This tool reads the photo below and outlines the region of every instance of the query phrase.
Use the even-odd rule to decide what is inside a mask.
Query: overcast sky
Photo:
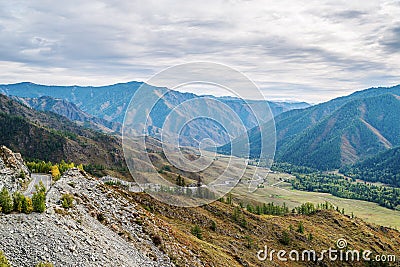
[[[255,82],[269,99],[303,100],[316,103],[372,86],[388,86],[400,83],[400,1],[309,1],[206,1],[80,1],[0,1],[0,83],[11,83],[25,81],[45,84],[80,85],[102,85],[135,80],[145,81],[158,72],[172,65],[196,61],[209,61],[225,64],[242,72]]]

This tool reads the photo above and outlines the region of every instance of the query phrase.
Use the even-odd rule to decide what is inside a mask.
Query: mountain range
[[[297,165],[302,165],[324,170],[338,169],[343,166],[353,164],[400,144],[400,94],[400,85],[388,88],[373,88],[361,91],[304,109],[293,110],[277,115],[275,119],[277,146],[276,160]],[[248,133],[252,157],[257,157],[260,144],[260,128],[252,128]],[[217,149],[222,153],[229,153],[230,143]],[[244,137],[240,137],[233,142],[242,142]],[[261,129],[265,130],[269,125],[265,124]]]
[[[252,109],[265,111],[263,107],[267,103],[271,110],[272,115],[275,116],[289,110],[309,107],[310,105],[304,102],[277,102],[252,100],[246,101],[233,97],[200,96],[190,93],[184,93],[161,87],[156,87],[140,82],[130,82],[98,87],[64,86],[46,86],[25,82],[16,84],[0,85],[0,92],[6,95],[16,97],[22,102],[36,109],[55,112],[75,121],[88,124],[97,129],[102,128],[107,132],[115,132],[120,133],[125,114],[131,99],[140,87],[144,87],[146,91],[142,98],[131,107],[145,106],[153,100],[162,96],[152,109],[149,122],[150,134],[158,137],[167,115],[180,104],[191,99],[206,98],[214,99],[232,109],[239,116],[240,121],[230,121],[233,129],[228,134],[221,127],[207,119],[199,119],[187,124],[182,131],[182,145],[198,146],[200,140],[211,137],[217,144],[222,145],[243,133],[243,125],[246,131],[258,125],[257,119],[254,115]],[[223,112],[223,105],[212,105],[203,100],[202,108],[217,118]],[[189,107],[188,113],[198,114],[199,111]],[[260,119],[265,120],[271,119],[266,117]],[[138,129],[137,125],[131,126]],[[52,101],[49,97],[54,98]]]
[[[95,165],[110,169],[124,169],[126,165],[122,154],[121,141],[118,137],[104,134],[99,132],[82,127],[64,117],[52,112],[41,112],[24,105],[19,102],[8,97],[0,94],[0,125],[2,130],[0,133],[1,144],[21,153],[25,159],[33,159],[56,162],[63,160]]]
[[[313,106],[304,103],[268,102],[275,120],[277,146],[275,160],[325,170],[338,169],[344,166],[355,164],[386,150],[400,145],[400,125],[398,115],[400,111],[400,85],[388,88],[382,87],[363,90]],[[228,134],[208,119],[189,122],[182,131],[184,138],[182,145],[197,146],[200,139],[212,137],[217,144],[226,144],[218,148],[219,153],[229,154],[231,146],[229,140],[235,138],[233,142],[250,142],[250,156],[254,158],[260,155],[261,138],[272,138],[268,135],[260,136],[260,127],[253,127],[258,124],[250,109],[261,109],[263,101],[245,101],[232,97],[199,96],[189,93],[183,93],[137,82],[132,82],[99,87],[57,86],[48,86],[26,83],[0,85],[0,91],[36,110],[55,112],[81,125],[109,133],[120,134],[124,115],[131,98],[141,85],[145,85],[148,93],[137,106],[146,105],[146,101],[163,96],[156,104],[150,115],[151,134],[158,137],[166,117],[178,105],[192,99],[209,97],[227,105],[237,113],[242,122],[230,121],[234,131]],[[210,114],[222,114],[222,109],[216,105],[210,104],[205,107],[191,106],[187,112],[194,112],[199,108],[210,110]],[[271,128],[272,124],[265,118],[265,124],[261,127],[263,132],[272,133]],[[248,129],[249,140],[244,139],[240,131],[241,123]]]

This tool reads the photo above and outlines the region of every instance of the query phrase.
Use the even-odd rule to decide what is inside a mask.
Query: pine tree
[[[32,199],[28,197],[26,197],[23,199],[22,206],[22,212],[26,214],[30,214],[33,210],[33,206]]]
[[[51,172],[53,179],[57,180],[58,179],[60,178],[61,174],[59,169],[57,165],[55,165],[51,167]]]
[[[2,209],[2,212],[7,214],[8,213],[12,212],[13,208],[13,204],[12,199],[7,188],[6,189],[5,185],[0,193],[0,205]]]
[[[46,198],[46,189],[43,184],[41,180],[39,184],[35,186],[36,190],[35,194],[34,192],[32,199],[33,207],[33,211],[42,213],[45,211],[46,207],[46,202],[45,204]]]
[[[20,213],[21,211],[22,213],[23,200],[24,202],[25,196],[23,194],[17,191],[18,192],[14,192],[13,197],[13,210]]]
[[[191,233],[199,239],[202,239],[202,232],[201,228],[197,225],[196,225],[191,229]]]
[[[299,222],[297,232],[303,234],[304,232],[304,227],[302,222]]]

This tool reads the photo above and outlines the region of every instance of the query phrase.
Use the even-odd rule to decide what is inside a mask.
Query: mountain
[[[4,95],[0,95],[0,126],[2,130],[0,133],[0,143],[12,149],[21,153],[24,158],[37,159],[55,162],[60,162],[61,160],[70,161],[77,163],[90,164],[106,167],[110,169],[122,169],[126,168],[122,153],[121,140],[117,137],[107,135],[81,127],[64,117],[51,112],[40,112],[30,108]]]
[[[117,122],[111,122],[104,119],[98,118],[85,112],[80,109],[74,104],[63,99],[58,99],[46,96],[44,96],[37,98],[31,98],[13,97],[13,98],[30,107],[36,110],[43,111],[50,111],[65,117],[72,121],[91,129],[102,131],[108,133],[121,133],[122,129],[122,125]]]
[[[346,266],[360,266],[365,263],[361,257],[362,251],[371,250],[371,259],[377,255],[393,255],[399,257],[400,236],[398,230],[367,223],[358,218],[352,217],[331,209],[318,210],[308,214],[260,215],[250,212],[235,202],[217,201],[208,205],[192,208],[175,207],[158,201],[144,193],[128,191],[120,186],[108,185],[75,168],[67,171],[46,193],[46,213],[19,214],[15,212],[0,216],[0,250],[13,266],[34,266],[41,261],[51,262],[55,266],[191,266],[195,267],[210,266],[232,267],[249,266],[312,266],[306,255],[304,260],[296,261],[292,260],[282,261],[275,254],[271,262],[268,258],[263,261],[257,258],[257,253],[267,247],[268,251],[298,251],[301,257],[303,251],[316,251],[317,258],[323,250],[335,249],[338,240],[349,244],[350,251],[360,251],[360,260],[333,261],[327,256],[317,263],[322,266]],[[71,196],[73,205],[67,208],[63,207],[61,199],[66,195]]]
[[[400,101],[399,97],[391,94],[386,94],[380,96],[364,98],[351,101],[341,107],[327,118],[306,130],[289,142],[283,145],[277,155],[278,160],[283,160],[298,165],[303,165],[324,170],[336,169],[344,165],[351,164],[374,155],[380,152],[400,144],[400,124],[396,123],[400,109]]]
[[[47,86],[24,82],[16,84],[0,85],[0,92],[7,95],[28,98],[38,98],[46,96],[71,102],[84,112],[98,118],[111,122],[122,123],[131,98],[142,85],[145,92],[132,107],[136,109],[142,106],[144,110],[138,109],[139,113],[143,113],[148,109],[147,105],[162,96],[153,108],[150,114],[149,127],[149,133],[154,136],[159,136],[168,114],[183,102],[201,98],[205,100],[198,106],[186,106],[185,113],[203,115],[201,112],[217,118],[226,113],[227,108],[231,109],[239,116],[239,120],[232,117],[224,118],[231,126],[229,133],[216,123],[206,119],[198,119],[186,124],[182,132],[181,144],[197,146],[202,139],[211,138],[219,145],[225,144],[245,131],[260,124],[252,111],[269,113],[265,104],[269,104],[273,117],[291,109],[310,107],[306,102],[288,102],[244,101],[234,97],[224,97],[218,98],[211,96],[200,96],[190,93],[184,93],[153,86],[138,82],[121,83],[113,85],[96,87],[64,86]],[[185,120],[187,115],[180,113],[177,120]],[[267,116],[261,116],[261,122],[271,119]],[[130,125],[135,129],[140,127],[137,125]],[[214,99],[214,101],[204,99]],[[64,111],[64,115],[69,113]],[[215,104],[217,100],[219,104]],[[41,108],[40,106],[32,105]]]
[[[396,147],[380,153],[374,156],[353,165],[343,167],[339,170],[346,175],[355,179],[360,179],[365,181],[374,182],[379,182],[393,186],[400,187],[400,147]]]
[[[400,111],[399,97],[400,93],[400,86],[386,88],[373,88],[361,91],[301,110],[292,110],[281,114],[275,117],[277,147],[276,160],[289,162],[298,165],[302,165],[322,169],[335,169],[347,164],[351,164],[387,149],[399,143],[399,127],[397,115]],[[260,144],[260,129],[255,128],[248,131],[252,157],[257,157]],[[229,144],[217,149],[222,153],[229,153]],[[239,142],[242,137],[233,142]]]

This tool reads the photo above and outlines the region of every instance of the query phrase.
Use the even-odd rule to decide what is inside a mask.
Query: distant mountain
[[[322,169],[335,169],[347,164],[351,164],[385,150],[400,143],[400,126],[398,118],[400,111],[400,85],[389,88],[373,88],[361,91],[301,110],[292,110],[281,114],[275,117],[277,145],[276,160],[289,162],[298,165],[302,165]],[[258,151],[261,143],[260,138],[260,128],[255,128],[248,131],[250,143],[251,156],[255,158],[259,155]],[[230,144],[218,148],[220,153],[229,153]],[[242,137],[233,142],[241,142]]]
[[[120,133],[122,129],[122,125],[117,122],[111,122],[104,119],[95,117],[85,112],[80,109],[74,104],[63,99],[58,99],[46,96],[44,96],[37,98],[31,98],[13,97],[13,98],[30,107],[36,110],[43,111],[50,111],[65,117],[83,126],[108,133]]]
[[[5,145],[11,149],[20,152],[24,158],[37,159],[55,162],[60,162],[61,160],[72,161],[77,163],[90,164],[111,169],[124,169],[126,165],[122,153],[121,142],[119,138],[107,135],[91,130],[79,126],[64,117],[51,112],[40,112],[26,106],[6,96],[0,94],[0,126],[2,130],[0,132],[0,144]]]
[[[146,105],[151,100],[163,96],[157,103],[150,115],[150,134],[155,136],[159,135],[166,117],[177,106],[185,101],[201,97],[206,97],[213,98],[226,105],[239,115],[240,121],[231,119],[232,125],[232,130],[228,133],[216,124],[208,120],[199,120],[193,121],[185,126],[186,128],[182,130],[183,136],[182,145],[198,145],[199,140],[210,137],[218,144],[224,144],[243,133],[243,127],[247,130],[255,127],[258,123],[251,109],[264,111],[265,101],[245,101],[232,97],[226,97],[218,98],[211,96],[200,96],[190,93],[184,93],[176,91],[170,91],[166,88],[152,86],[139,82],[122,83],[113,85],[96,87],[64,86],[47,86],[30,83],[25,83],[5,85],[0,85],[0,92],[10,96],[14,96],[26,98],[38,98],[46,96],[71,102],[84,112],[98,118],[113,122],[122,123],[125,115],[126,110],[132,97],[141,85],[145,85],[147,90],[144,96],[136,106]],[[267,102],[273,115],[275,116],[289,110],[309,107],[309,104],[302,102]],[[224,112],[221,111],[223,105],[206,104],[199,107],[217,117]],[[64,111],[61,114],[73,119],[68,113],[75,113]],[[193,110],[187,110],[187,112],[198,113],[193,106]],[[32,106],[41,109],[43,104],[38,105]],[[271,118],[264,117],[265,122]],[[114,130],[114,126],[110,127]]]
[[[400,145],[400,125],[398,121],[400,110],[400,101],[398,97],[389,93],[384,95],[354,100],[349,102],[341,107],[331,115],[303,132],[287,143],[282,145],[280,150],[277,155],[279,160],[283,160],[298,165],[303,165],[326,170],[339,168],[341,166],[354,163],[397,145]]]
[[[397,148],[390,149],[377,155],[367,159],[354,165],[342,167],[340,171],[350,177],[367,181],[372,182],[379,182],[390,185],[400,187],[400,147],[395,147]]]

